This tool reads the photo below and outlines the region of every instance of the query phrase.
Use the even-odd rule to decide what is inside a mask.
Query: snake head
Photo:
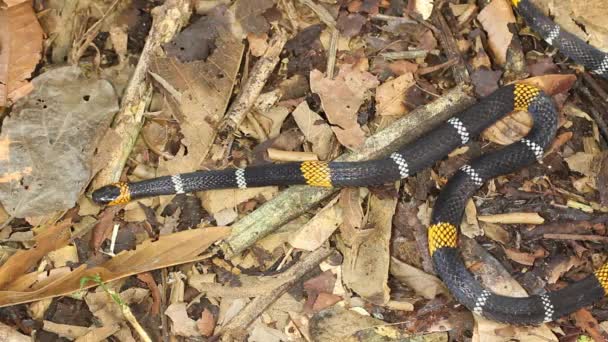
[[[128,184],[121,182],[108,185],[104,186],[98,189],[93,192],[92,197],[93,201],[98,204],[116,205],[129,202],[131,198],[129,189]]]

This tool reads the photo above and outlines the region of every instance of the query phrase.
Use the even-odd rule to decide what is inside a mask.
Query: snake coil
[[[551,99],[537,87],[525,84],[515,84],[502,87],[441,125],[423,137],[382,159],[359,162],[327,162],[313,161],[210,171],[201,171],[162,177],[131,183],[117,183],[105,186],[93,192],[93,199],[96,203],[115,205],[143,197],[201,191],[211,189],[303,184],[326,187],[365,186],[385,183],[405,178],[431,165],[513,110],[527,110],[532,117],[534,125],[526,137],[498,151],[484,155],[458,170],[441,192],[434,206],[431,224],[428,229],[429,248],[436,271],[457,300],[475,313],[497,321],[523,325],[533,325],[554,320],[601,299],[608,291],[608,262],[583,280],[561,290],[540,295],[520,298],[501,296],[486,290],[467,269],[457,248],[458,229],[467,200],[488,180],[501,174],[509,173],[542,159],[544,150],[554,138],[557,128],[557,113]],[[592,47],[555,24],[528,0],[511,0],[514,6],[532,29],[537,32],[550,44],[595,74],[608,79],[608,55]]]

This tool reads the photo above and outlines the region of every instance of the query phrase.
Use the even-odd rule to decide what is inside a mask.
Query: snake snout
[[[108,204],[114,201],[121,196],[121,190],[118,186],[114,185],[108,185],[95,190],[92,194],[92,198],[95,203],[100,204]]]

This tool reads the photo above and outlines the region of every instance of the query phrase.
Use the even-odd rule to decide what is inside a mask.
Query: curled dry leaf
[[[32,88],[27,80],[40,60],[43,44],[43,32],[30,2],[25,1],[18,4],[0,9],[0,40],[2,44],[0,48],[0,107],[4,107],[30,92]]]
[[[342,65],[339,74],[333,79],[325,78],[323,74],[317,70],[313,70],[310,75],[310,84],[311,90],[320,96],[322,105],[334,132],[341,144],[351,149],[355,149],[360,146],[363,142],[365,134],[357,122],[357,113],[361,104],[371,96],[370,90],[378,86],[378,81],[375,76],[368,72],[359,70],[350,65]]]
[[[518,250],[511,248],[505,248],[504,251],[508,258],[520,264],[528,266],[532,266],[537,258],[541,258],[545,256],[546,252],[541,248],[535,249],[534,253],[530,253],[522,252]]]
[[[509,31],[508,24],[516,23],[511,4],[507,0],[493,0],[479,13],[478,18],[484,29],[488,34],[488,43],[495,57],[496,62],[503,66],[506,61],[506,57],[507,51],[514,34]]]
[[[302,101],[292,113],[296,123],[305,136],[307,141],[311,143],[313,152],[322,160],[326,160],[329,157],[334,140],[334,135],[330,127],[321,116],[310,109],[306,101]]]

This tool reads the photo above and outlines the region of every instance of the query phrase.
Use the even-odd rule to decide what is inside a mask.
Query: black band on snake
[[[211,189],[259,187],[259,186],[304,184],[327,187],[366,186],[400,180],[430,166],[508,113],[514,110],[526,110],[532,115],[534,126],[525,138],[498,151],[484,155],[458,170],[441,192],[434,206],[431,225],[428,229],[429,249],[437,272],[457,300],[475,313],[497,321],[523,325],[533,325],[554,320],[601,299],[608,291],[608,263],[583,280],[563,289],[538,296],[518,298],[501,296],[486,290],[466,268],[457,248],[458,227],[461,221],[466,202],[484,182],[499,175],[513,172],[542,158],[544,150],[554,138],[557,128],[557,113],[551,99],[538,88],[525,84],[515,84],[502,87],[473,106],[447,121],[420,139],[383,159],[360,162],[320,162],[316,161],[213,171],[202,171],[163,177],[132,183],[118,183],[100,188],[93,193],[93,201],[102,204],[119,204],[143,197],[191,192]],[[512,0],[514,5],[530,27],[564,54],[584,66],[593,73],[608,78],[608,55],[592,47],[573,35],[562,30],[527,0]]]

